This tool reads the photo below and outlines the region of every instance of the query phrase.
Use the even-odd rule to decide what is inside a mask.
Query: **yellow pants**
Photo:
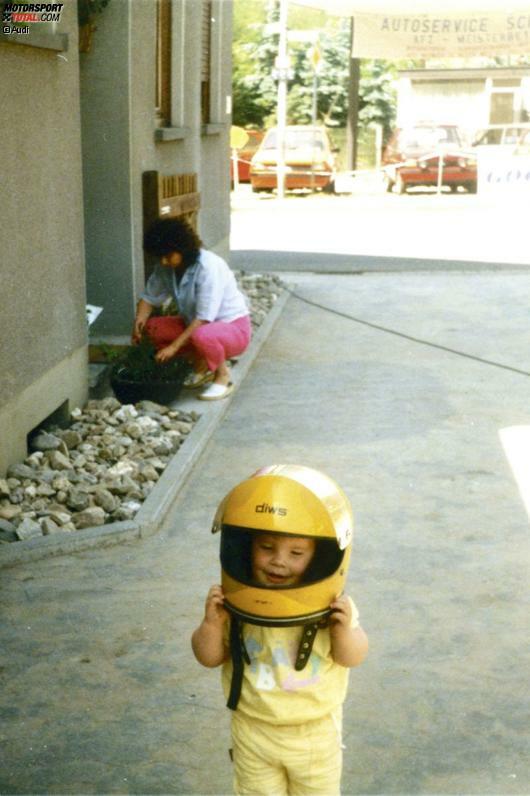
[[[277,726],[248,717],[236,711],[232,716],[232,733],[234,773],[234,793],[241,796],[339,796],[342,765],[341,715],[329,715],[321,719],[299,725]]]

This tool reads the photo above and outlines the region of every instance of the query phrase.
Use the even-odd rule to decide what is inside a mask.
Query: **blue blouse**
[[[160,306],[171,298],[175,299],[179,313],[189,325],[195,318],[209,322],[216,321],[229,322],[249,314],[246,298],[238,287],[233,272],[222,258],[209,251],[201,249],[199,257],[195,264],[186,269],[180,281],[177,281],[175,269],[158,265],[150,276],[140,297],[153,306]]]

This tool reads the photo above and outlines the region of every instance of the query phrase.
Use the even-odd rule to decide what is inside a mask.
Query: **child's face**
[[[299,583],[315,552],[315,541],[307,537],[292,537],[274,534],[263,533],[255,536],[252,541],[251,560],[253,579],[261,586],[275,586],[279,585],[288,586],[295,585]]]

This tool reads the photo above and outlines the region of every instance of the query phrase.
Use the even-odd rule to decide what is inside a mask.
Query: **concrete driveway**
[[[219,579],[218,540],[209,533],[216,504],[234,483],[268,462],[298,462],[325,470],[343,486],[353,502],[357,525],[348,589],[356,601],[372,645],[368,660],[352,674],[345,714],[344,794],[529,794],[529,553],[524,470],[528,446],[516,447],[530,426],[528,320],[529,273],[507,269],[493,271],[373,273],[357,275],[288,274],[286,278],[301,297],[341,314],[324,310],[292,298],[157,536],[134,543],[21,565],[2,574],[0,643],[3,651],[1,708],[2,793],[230,794],[231,788],[228,722],[217,671],[202,669],[192,658],[188,637],[200,619],[207,587]],[[525,371],[510,371],[357,324],[346,316],[360,317],[415,337]]]

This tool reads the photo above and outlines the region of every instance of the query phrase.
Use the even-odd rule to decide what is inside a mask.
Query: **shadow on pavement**
[[[230,264],[233,269],[252,272],[271,271],[293,271],[323,273],[331,274],[336,273],[392,272],[413,271],[417,270],[444,271],[477,270],[484,271],[514,269],[528,271],[528,266],[519,264],[457,260],[358,255],[323,252],[313,252],[270,250],[241,250],[231,250]]]

